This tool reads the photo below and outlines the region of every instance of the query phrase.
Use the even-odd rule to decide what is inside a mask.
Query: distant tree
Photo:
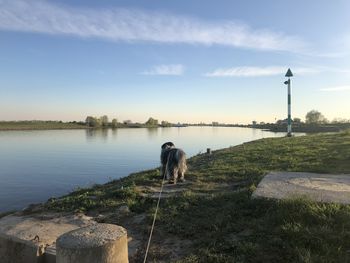
[[[327,120],[323,115],[323,114],[316,110],[312,110],[307,113],[305,118],[305,122],[309,124],[321,124],[329,122]]]
[[[301,119],[299,118],[294,118],[293,121],[293,123],[301,123]]]
[[[171,125],[172,124],[167,121],[163,121],[165,120],[161,121],[161,126],[166,127],[170,127]]]
[[[342,118],[337,118],[333,119],[331,123],[336,124],[342,124],[349,123],[350,121],[350,120],[349,120]]]
[[[151,117],[146,121],[145,125],[150,126],[158,126],[158,120],[155,119]]]
[[[111,125],[112,123],[112,128],[116,128],[117,127],[117,123],[118,123],[116,118],[113,119]]]
[[[108,117],[105,115],[100,118],[100,119],[102,127],[108,127]]]
[[[97,127],[101,127],[102,126],[102,122],[101,118],[94,118],[96,119]]]
[[[88,116],[85,121],[86,125],[89,127],[100,127],[101,125],[101,120],[95,117],[89,116]]]
[[[92,127],[92,125],[91,125],[93,121],[93,117],[91,116],[87,116],[85,122],[87,126]]]
[[[130,120],[125,120],[124,119],[123,124],[128,125],[132,124],[132,121]]]

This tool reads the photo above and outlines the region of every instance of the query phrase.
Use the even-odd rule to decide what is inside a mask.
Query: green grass
[[[46,208],[50,210],[61,211],[67,211],[86,212],[90,210],[97,209],[101,212],[106,211],[124,204],[126,204],[135,210],[141,210],[136,207],[143,207],[143,211],[146,209],[145,204],[148,203],[153,204],[153,201],[146,198],[141,197],[135,185],[158,185],[160,180],[157,176],[160,172],[156,169],[152,170],[146,171],[141,174],[132,174],[127,177],[107,183],[103,185],[95,185],[90,188],[86,188],[78,189],[66,196],[57,199],[52,197],[46,204]]]
[[[0,130],[38,130],[59,129],[79,129],[86,128],[85,124],[81,123],[68,123],[57,121],[10,121],[6,122],[4,121],[0,121]]]
[[[192,252],[180,262],[347,262],[349,254],[350,242],[350,207],[345,205],[331,204],[322,204],[302,199],[275,201],[250,198],[251,192],[246,191],[239,193],[226,193],[204,198],[184,197],[179,200],[168,200],[164,202],[159,224],[171,233],[185,239],[189,239],[194,241]]]
[[[304,171],[326,173],[350,173],[350,131],[333,134],[320,134],[300,137],[263,139],[234,147],[216,151],[211,155],[198,155],[188,160],[189,170],[185,177],[192,182],[191,188],[178,197],[162,200],[157,223],[157,230],[181,239],[192,240],[193,245],[188,248],[187,255],[178,262],[350,262],[350,206],[346,205],[317,203],[306,199],[280,200],[251,199],[251,194],[265,173],[272,171]],[[151,219],[156,200],[141,196],[140,186],[159,186],[158,169],[133,174],[120,180],[86,189],[81,189],[59,199],[52,199],[46,204],[46,208],[61,211],[82,211],[87,212],[91,210],[109,211],[122,204],[127,204],[134,213],[147,213]],[[213,191],[213,185],[226,185],[220,191]],[[155,252],[149,256],[151,260],[157,261],[159,255]],[[207,195],[198,195],[198,190]]]

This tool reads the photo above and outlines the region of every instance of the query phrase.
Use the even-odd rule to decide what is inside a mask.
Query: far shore
[[[135,123],[127,124],[119,123],[115,126],[110,125],[104,126],[92,127],[88,126],[85,122],[75,122],[77,121],[72,122],[52,121],[0,121],[0,131],[4,131],[27,130],[52,130],[75,129],[97,129],[120,128],[157,128],[160,126],[152,126],[143,124]]]
[[[198,126],[201,127],[229,127],[252,128],[275,132],[285,132],[288,126],[284,123],[280,124],[274,123],[246,124],[223,124],[219,123],[205,124],[207,123],[192,124],[186,123],[182,124],[178,123],[178,124],[167,123],[167,125],[163,125],[159,124],[151,125],[144,123],[118,123],[115,125],[109,123],[103,126],[92,127],[81,121],[79,122],[75,121],[71,122],[53,121],[39,121],[36,120],[32,121],[0,121],[0,131],[10,131],[33,130],[55,130],[78,129],[106,129],[113,128],[111,129],[128,128],[155,128],[178,127]],[[296,123],[292,125],[293,132],[308,133],[338,132],[343,130],[350,129],[350,122],[345,123],[336,123],[318,124]]]
[[[0,129],[1,131],[22,130],[45,130],[66,129],[84,129],[89,128],[84,124],[86,123],[78,123],[76,122],[68,123],[57,121],[0,121]]]

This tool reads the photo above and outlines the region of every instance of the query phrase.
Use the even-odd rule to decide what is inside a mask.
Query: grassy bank
[[[1,121],[0,124],[0,130],[40,130],[61,129],[82,129],[87,127],[84,123],[71,122],[69,123],[57,121],[8,121],[10,122]]]
[[[336,134],[322,134],[289,138],[274,138],[264,139],[225,149],[216,151],[211,155],[198,155],[189,159],[188,183],[183,193],[162,200],[151,249],[150,262],[158,260],[184,262],[350,262],[350,205],[323,204],[301,199],[281,201],[257,199],[251,199],[251,194],[265,173],[272,170],[287,171],[305,171],[327,173],[350,173],[350,131]],[[52,199],[45,204],[45,209],[59,211],[80,211],[90,214],[109,214],[101,221],[116,223],[128,227],[128,219],[118,219],[117,208],[126,203],[132,212],[125,217],[147,215],[139,232],[146,238],[156,202],[155,198],[147,194],[150,188],[160,186],[159,171],[155,169],[134,174],[120,180],[86,189],[81,189],[58,199]],[[177,251],[174,245],[180,243],[187,244]],[[133,259],[136,263],[141,258],[142,250],[139,258]]]
[[[293,122],[292,127],[293,132],[311,133],[332,132],[338,132],[350,129],[350,123],[340,123],[320,124],[316,124],[298,123],[294,123]],[[266,124],[248,125],[248,127],[253,128],[257,128],[267,130],[274,132],[286,132],[287,130],[287,125],[286,123],[284,124]]]

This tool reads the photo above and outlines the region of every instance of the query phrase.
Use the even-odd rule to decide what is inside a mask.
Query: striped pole
[[[288,82],[288,121],[287,136],[291,136],[292,134],[291,116],[291,82],[289,77]]]
[[[285,76],[288,77],[288,81],[283,82],[288,85],[288,123],[287,132],[287,136],[290,137],[292,136],[292,131],[291,108],[291,81],[290,77],[294,76],[289,68]]]

